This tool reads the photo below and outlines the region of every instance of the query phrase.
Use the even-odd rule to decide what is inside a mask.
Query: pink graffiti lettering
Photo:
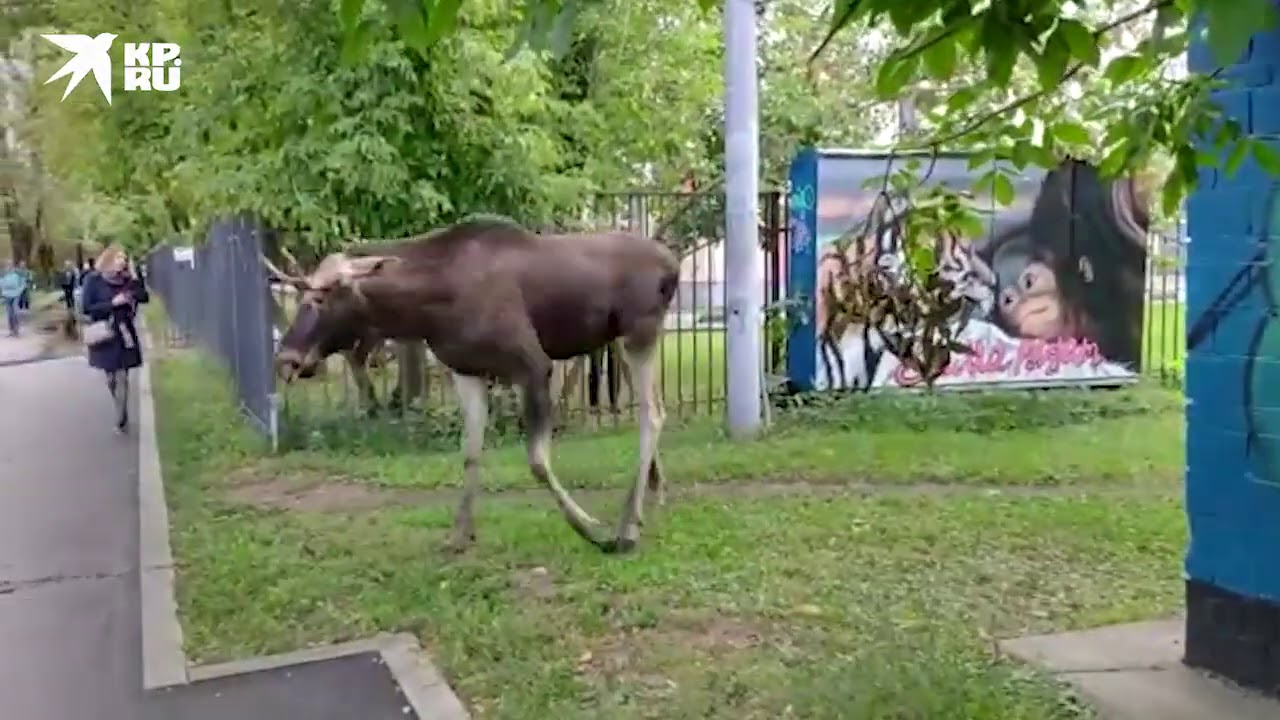
[[[996,375],[1014,378],[1029,374],[1038,374],[1045,377],[1052,377],[1060,373],[1063,368],[1096,368],[1105,361],[1096,344],[1087,339],[1066,338],[1055,340],[1022,340],[1017,342],[979,341],[969,344],[970,354],[954,354],[943,373],[942,378],[989,378]],[[891,383],[903,387],[913,387],[921,384],[920,374],[905,363],[899,363],[892,373]]]

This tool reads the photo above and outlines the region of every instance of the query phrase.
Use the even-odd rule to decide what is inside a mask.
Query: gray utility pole
[[[760,431],[762,423],[762,376],[763,260],[758,237],[758,177],[759,171],[756,9],[752,0],[725,0],[724,18],[725,72],[724,110],[725,114],[726,232],[725,250],[727,387],[728,434],[735,438],[751,438]]]

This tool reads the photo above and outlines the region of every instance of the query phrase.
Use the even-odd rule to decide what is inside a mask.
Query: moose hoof
[[[451,536],[444,544],[442,548],[443,552],[448,555],[459,555],[465,553],[475,543],[475,534],[461,536],[455,535]]]
[[[607,554],[627,554],[633,551],[637,545],[637,540],[625,537],[618,537],[606,541],[601,545],[601,549]]]

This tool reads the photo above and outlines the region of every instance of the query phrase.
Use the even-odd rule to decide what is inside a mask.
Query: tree
[[[815,61],[851,31],[888,30],[898,39],[877,72],[876,92],[884,100],[899,98],[923,78],[939,83],[934,100],[947,113],[928,138],[915,144],[927,147],[973,146],[983,161],[1003,160],[1018,168],[1032,162],[1050,168],[1062,154],[1103,147],[1102,168],[1108,175],[1146,165],[1163,152],[1175,165],[1163,187],[1163,209],[1174,209],[1195,181],[1199,162],[1214,163],[1213,156],[1197,156],[1196,139],[1207,132],[1220,150],[1232,145],[1226,168],[1232,172],[1249,154],[1269,169],[1280,170],[1280,156],[1262,144],[1241,138],[1239,126],[1223,118],[1207,97],[1217,78],[1169,78],[1158,73],[1168,60],[1186,52],[1188,17],[1203,16],[1208,39],[1221,63],[1238,56],[1253,33],[1275,26],[1278,12],[1270,0],[1156,0],[1133,9],[1121,1],[1085,5],[1067,0],[1009,0],[977,4],[967,0],[835,0],[830,9],[830,29],[812,53]],[[521,41],[536,49],[561,53],[576,17],[601,0],[523,0],[517,4],[522,20]],[[449,33],[461,1],[394,0],[400,32],[413,47],[427,47]],[[1098,113],[1094,125],[1103,132],[1100,144],[1089,126],[1072,120],[1056,121],[1064,105],[1061,94],[1097,78],[1105,83],[1107,101],[1082,103]],[[1145,21],[1150,29],[1135,49],[1102,62],[1114,31]],[[1020,66],[1034,69],[1039,88],[986,109],[992,98],[1005,96]],[[360,34],[356,19],[365,0],[345,0],[340,17],[349,38]],[[979,83],[946,86],[965,66],[983,69]],[[1003,185],[995,173],[984,179],[990,190]],[[696,0],[705,13],[718,6],[716,0]]]

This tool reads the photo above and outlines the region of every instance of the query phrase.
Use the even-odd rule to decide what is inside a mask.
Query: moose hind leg
[[[464,477],[464,490],[455,514],[454,524],[448,545],[451,549],[459,551],[470,545],[475,539],[473,512],[474,501],[480,485],[479,468],[483,450],[484,435],[488,418],[488,385],[485,379],[454,374],[455,391],[460,402],[464,425],[462,442]]]
[[[665,506],[666,496],[666,477],[661,464],[657,435],[665,423],[665,409],[660,389],[657,387],[656,376],[651,375],[652,381],[650,391],[652,398],[652,408],[653,418],[657,428],[653,440],[653,452],[648,475],[648,488],[653,504],[659,507]]]
[[[552,433],[552,406],[550,390],[550,361],[548,360],[529,373],[524,382],[525,425],[527,436],[527,449],[529,466],[533,475],[550,490],[566,519],[578,535],[595,545],[600,546],[591,529],[600,524],[576,503],[555,477],[550,464],[550,445]]]
[[[660,468],[655,476],[658,440],[664,420],[664,411],[654,392],[654,360],[656,353],[656,343],[645,343],[639,347],[630,343],[624,348],[626,357],[638,395],[639,468],[635,482],[625,500],[613,548],[616,552],[626,552],[632,549],[639,541],[646,487],[662,486]]]

